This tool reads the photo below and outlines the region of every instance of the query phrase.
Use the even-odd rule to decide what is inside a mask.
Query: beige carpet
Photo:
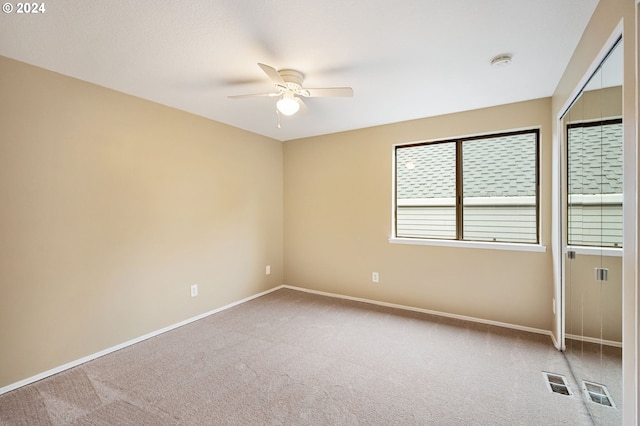
[[[578,381],[588,381],[606,386],[615,405],[615,409],[594,403],[589,402],[586,405],[590,412],[595,425],[599,426],[622,425],[622,349],[610,346],[596,344],[573,340],[567,340],[565,354],[574,378]]]
[[[283,289],[0,396],[0,424],[5,425],[228,425],[592,425],[582,399],[549,393],[543,380],[542,370],[565,375],[578,393],[563,355],[554,349],[548,337],[509,330]]]

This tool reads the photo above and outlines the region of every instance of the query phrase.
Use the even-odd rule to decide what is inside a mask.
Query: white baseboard
[[[244,303],[283,288],[283,285],[276,287],[221,307],[204,313],[172,325],[163,328],[106,349],[79,359],[70,362],[60,366],[1,388],[0,389],[0,395],[32,383],[74,367],[132,345],[196,321]]]
[[[622,348],[622,342],[614,341],[603,339],[596,338],[585,336],[570,334],[566,334],[566,339],[581,341],[601,345],[610,346],[620,348]]]
[[[4,387],[0,388],[0,395],[32,383],[116,351],[204,318],[283,288],[331,297],[355,301],[404,310],[417,312],[461,320],[512,329],[549,336],[557,348],[557,342],[551,331],[495,321],[455,314],[384,302],[320,291],[286,285],[281,285],[276,287],[185,320],[101,351],[73,361]],[[612,346],[622,345],[616,342],[610,342]]]
[[[555,345],[556,341],[551,331],[490,320],[483,319],[461,315],[431,310],[396,304],[361,298],[342,295],[287,285],[281,287],[304,292],[326,296],[372,304],[422,313],[444,317],[500,327],[538,334],[550,336]]]

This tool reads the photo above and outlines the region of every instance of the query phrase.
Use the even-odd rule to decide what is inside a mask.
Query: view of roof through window
[[[568,241],[570,245],[605,247],[622,247],[623,160],[622,155],[623,131],[621,119],[602,122],[591,122],[569,125],[567,132],[568,170]]]
[[[531,130],[462,140],[456,140],[396,147],[396,237],[461,239],[465,240],[538,243],[538,181],[538,130]],[[459,154],[462,161],[456,160]]]

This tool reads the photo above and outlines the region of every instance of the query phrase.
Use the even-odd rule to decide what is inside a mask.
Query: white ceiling
[[[0,54],[15,59],[281,140],[287,140],[550,96],[554,90],[599,0],[183,0],[57,0],[44,2],[47,11],[37,14],[0,13]],[[278,129],[274,98],[228,99],[229,95],[272,91],[273,85],[257,65],[259,61],[279,69],[292,67],[306,74],[305,87],[353,86],[354,98],[317,98],[305,100],[308,108],[292,117],[283,117]],[[490,68],[489,60],[500,53],[512,53],[514,62],[506,68]]]

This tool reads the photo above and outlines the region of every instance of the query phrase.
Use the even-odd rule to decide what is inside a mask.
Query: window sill
[[[546,246],[536,244],[485,242],[451,240],[446,240],[392,237],[388,239],[390,243],[395,244],[423,245],[430,246],[470,248],[514,251],[535,252],[546,253]]]
[[[590,246],[567,246],[565,249],[565,253],[568,251],[573,251],[579,255],[601,256],[614,257],[622,257],[623,253],[623,248],[598,247]]]

